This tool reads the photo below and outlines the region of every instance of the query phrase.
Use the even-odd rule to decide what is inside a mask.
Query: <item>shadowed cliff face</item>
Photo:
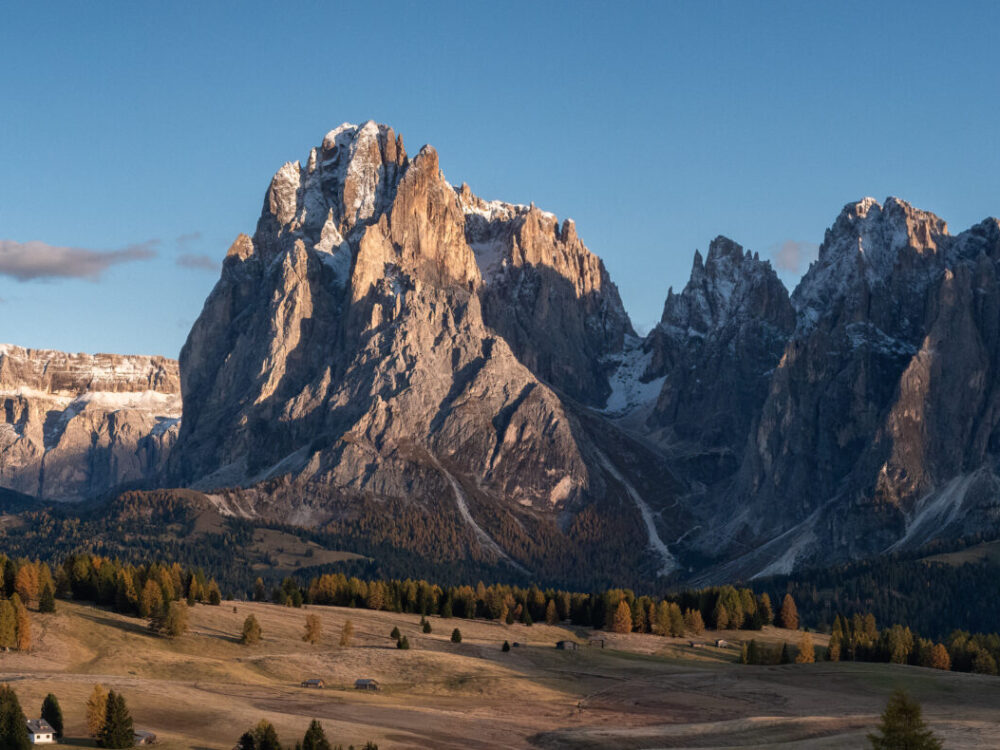
[[[941,220],[894,198],[881,205],[870,199],[847,206],[827,234],[819,256],[792,296],[798,322],[775,370],[734,481],[716,496],[725,496],[731,519],[700,540],[706,547],[735,542],[732,548],[753,549],[740,558],[744,571],[784,572],[805,561],[826,562],[877,553],[889,548],[923,543],[934,536],[992,530],[998,524],[995,498],[998,414],[996,408],[998,298],[997,261],[1000,256],[1000,233],[993,219],[953,238]]]
[[[159,473],[177,433],[181,409],[177,362],[160,357],[70,354],[0,345],[0,485],[26,494],[57,500],[77,501],[121,486],[140,485]]]

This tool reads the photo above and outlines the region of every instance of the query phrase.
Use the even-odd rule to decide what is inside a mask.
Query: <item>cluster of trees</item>
[[[186,569],[176,562],[171,564],[152,562],[137,565],[86,553],[78,553],[67,556],[55,571],[56,594],[61,598],[91,601],[121,613],[149,618],[165,615],[171,602],[184,601],[190,606],[198,602],[217,605],[222,601],[221,591],[214,579],[208,579],[201,569]]]
[[[905,664],[939,669],[997,675],[1000,657],[1000,634],[970,634],[964,631],[955,631],[943,642],[936,643],[920,636],[908,627],[896,625],[879,630],[874,616],[869,613],[863,616],[856,614],[850,618],[838,615],[834,620],[827,657],[831,661],[845,660]]]
[[[261,720],[257,725],[243,734],[239,739],[234,750],[281,750],[282,746],[274,726],[266,720]],[[344,744],[331,745],[320,722],[314,719],[308,727],[302,740],[295,743],[295,750],[344,750]],[[358,747],[358,750],[378,750],[378,745],[370,741]],[[355,750],[355,745],[349,745],[346,750]]]
[[[742,644],[739,660],[740,664],[761,665],[801,663],[814,663],[816,659],[815,647],[811,635],[808,631],[803,631],[794,658],[787,642],[782,642],[781,647],[771,646],[753,639]]]
[[[119,693],[106,690],[102,685],[96,685],[87,703],[87,719],[90,736],[96,740],[98,746],[106,748],[131,748],[134,744],[133,722],[124,699]],[[9,685],[3,683],[0,687],[0,746],[6,750],[28,750],[32,747],[27,729],[26,718],[16,693]],[[62,712],[58,699],[50,692],[43,701],[40,716],[52,727],[57,738],[63,738],[64,725]]]
[[[776,593],[788,592],[793,595],[805,620],[816,627],[829,629],[838,613],[872,613],[879,621],[904,623],[933,639],[943,641],[955,628],[975,632],[992,632],[1000,621],[1000,597],[993,596],[1000,566],[988,559],[957,564],[946,564],[925,559],[914,553],[905,556],[889,556],[826,568],[798,571],[792,575],[754,582],[757,589]],[[953,545],[935,545],[947,551]]]
[[[30,649],[32,642],[32,623],[29,608],[34,607],[41,613],[55,612],[55,586],[52,574],[48,565],[37,560],[33,561],[23,558],[16,560],[0,554],[0,568],[2,575],[0,582],[0,649],[25,651]]]
[[[716,629],[736,628],[757,630],[775,622],[791,629],[798,629],[799,619],[794,599],[785,595],[780,611],[775,615],[768,593],[757,595],[750,589],[725,586],[685,592],[663,598],[639,596],[627,589],[611,589],[598,593],[583,593],[499,584],[443,587],[420,580],[365,580],[336,573],[315,577],[302,592],[293,591],[294,579],[286,579],[274,598],[286,602],[298,593],[297,599],[310,603],[415,613],[470,619],[478,618],[527,624],[538,622],[555,623],[568,620],[578,625],[624,632],[640,632],[671,636],[702,633],[706,626]]]

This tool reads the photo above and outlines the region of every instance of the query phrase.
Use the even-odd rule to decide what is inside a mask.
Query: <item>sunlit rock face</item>
[[[47,499],[77,501],[123,486],[144,486],[159,476],[179,429],[181,408],[178,362],[160,357],[73,354],[0,345],[0,486]]]

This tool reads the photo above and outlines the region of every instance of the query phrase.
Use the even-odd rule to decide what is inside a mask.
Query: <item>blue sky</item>
[[[146,352],[176,355],[218,273],[214,270],[237,232],[253,230],[269,179],[283,161],[301,159],[337,124],[375,119],[401,132],[411,153],[427,142],[437,147],[446,176],[485,197],[528,203],[576,219],[580,236],[605,260],[638,327],[657,321],[667,289],[685,283],[694,251],[722,233],[771,258],[785,245],[783,278],[794,284],[793,248],[808,253],[845,203],[867,195],[897,195],[944,217],[955,232],[1000,211],[1000,65],[995,42],[1000,3],[806,3],[119,3],[9,4],[0,28],[0,245],[24,254],[27,241],[118,255],[54,254],[58,268],[45,273],[8,267],[0,280],[0,341],[78,351]]]

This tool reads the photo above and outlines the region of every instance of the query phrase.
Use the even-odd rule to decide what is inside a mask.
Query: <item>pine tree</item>
[[[254,587],[254,601],[263,602],[268,600],[267,591],[262,578],[258,577],[255,582]]]
[[[764,625],[769,625],[773,623],[774,616],[772,603],[768,594],[765,592],[760,595],[758,602],[757,610],[761,617],[762,623]]]
[[[794,600],[790,594],[785,594],[780,612],[780,625],[784,628],[793,630],[797,630],[799,626],[799,617]]]
[[[11,603],[14,608],[15,614],[16,638],[16,646],[19,651],[26,651],[30,650],[32,641],[31,634],[31,622],[27,607],[23,604],[19,595],[16,593],[11,596]]]
[[[704,631],[704,622],[700,611],[696,609],[689,609],[685,611],[684,620],[685,631],[690,634],[695,635],[701,635]]]
[[[253,734],[256,745],[256,750],[281,750],[281,746],[275,729],[273,725],[265,720],[261,720],[253,730]]]
[[[429,621],[425,620],[423,623],[422,632],[428,634],[432,632],[432,627]]]
[[[86,713],[88,732],[89,736],[97,738],[100,734],[105,722],[107,707],[108,691],[100,684],[95,684],[92,692],[87,701],[86,708]]]
[[[938,643],[933,646],[930,657],[930,667],[942,670],[951,670],[951,659],[946,647],[942,644]]]
[[[57,738],[61,738],[63,734],[64,724],[60,705],[55,695],[50,692],[44,699],[41,709],[41,718],[48,722],[53,729]]]
[[[331,747],[325,735],[325,733],[320,722],[314,719],[311,722],[306,732],[301,745],[302,750],[331,750]]]
[[[455,628],[451,635],[451,643],[462,643],[462,635],[459,629]]]
[[[815,662],[815,651],[811,634],[808,632],[803,632],[798,648],[798,652],[795,659],[795,663],[802,664]]]
[[[402,636],[399,640],[398,638],[396,645],[397,649],[406,650],[410,649],[410,645],[406,636]]]
[[[713,613],[713,617],[715,629],[719,630],[723,630],[729,627],[729,614],[727,609],[720,598],[715,607]]]
[[[40,596],[39,605],[39,612],[44,613],[53,613],[56,609],[54,591],[51,585],[46,583],[43,588]]]
[[[6,684],[1,684],[0,689],[0,746],[5,750],[29,750],[31,746],[27,730],[26,718],[21,708],[18,697],[12,688]]]
[[[10,600],[5,600],[0,601],[0,648],[7,650],[17,647],[17,621],[16,612]]]
[[[882,715],[882,721],[876,733],[871,733],[867,736],[873,750],[941,750],[941,744],[927,727],[922,718],[921,708],[918,702],[912,699],[903,690],[895,690],[888,700],[886,708]]]
[[[452,601],[450,595],[445,601],[442,606],[440,616],[444,619],[450,619],[453,615],[453,606]]]
[[[791,664],[792,660],[789,648],[787,642],[783,642],[779,660],[779,664]]]
[[[685,635],[686,628],[684,618],[678,604],[671,602],[668,606],[668,631],[671,636],[676,637],[681,637]]]
[[[253,645],[259,642],[262,637],[262,630],[257,620],[252,613],[245,620],[243,626],[241,636],[241,642],[246,645]]]
[[[618,633],[631,633],[633,624],[631,608],[626,600],[622,599],[616,608],[612,622],[612,631]]]
[[[502,651],[505,652],[509,652],[511,649],[510,642],[505,640],[502,647]]]
[[[163,593],[159,584],[151,578],[146,581],[139,599],[139,613],[142,618],[150,618],[156,616],[163,608]]]
[[[131,748],[134,744],[134,731],[132,718],[128,711],[124,697],[112,690],[108,694],[105,720],[98,739],[98,743],[101,747],[110,748]]]
[[[353,638],[353,625],[350,619],[346,619],[343,626],[339,643],[341,647],[349,647]]]
[[[251,731],[246,731],[238,740],[234,750],[258,750],[257,740]]]
[[[314,645],[320,641],[322,634],[322,624],[319,616],[315,614],[308,614],[305,619],[305,630],[303,636],[303,641]]]
[[[394,627],[390,634],[390,638],[398,641],[401,636],[401,634],[398,627],[394,625]]]
[[[165,608],[151,618],[150,629],[169,638],[179,637],[188,631],[188,605],[183,601],[170,601]]]

